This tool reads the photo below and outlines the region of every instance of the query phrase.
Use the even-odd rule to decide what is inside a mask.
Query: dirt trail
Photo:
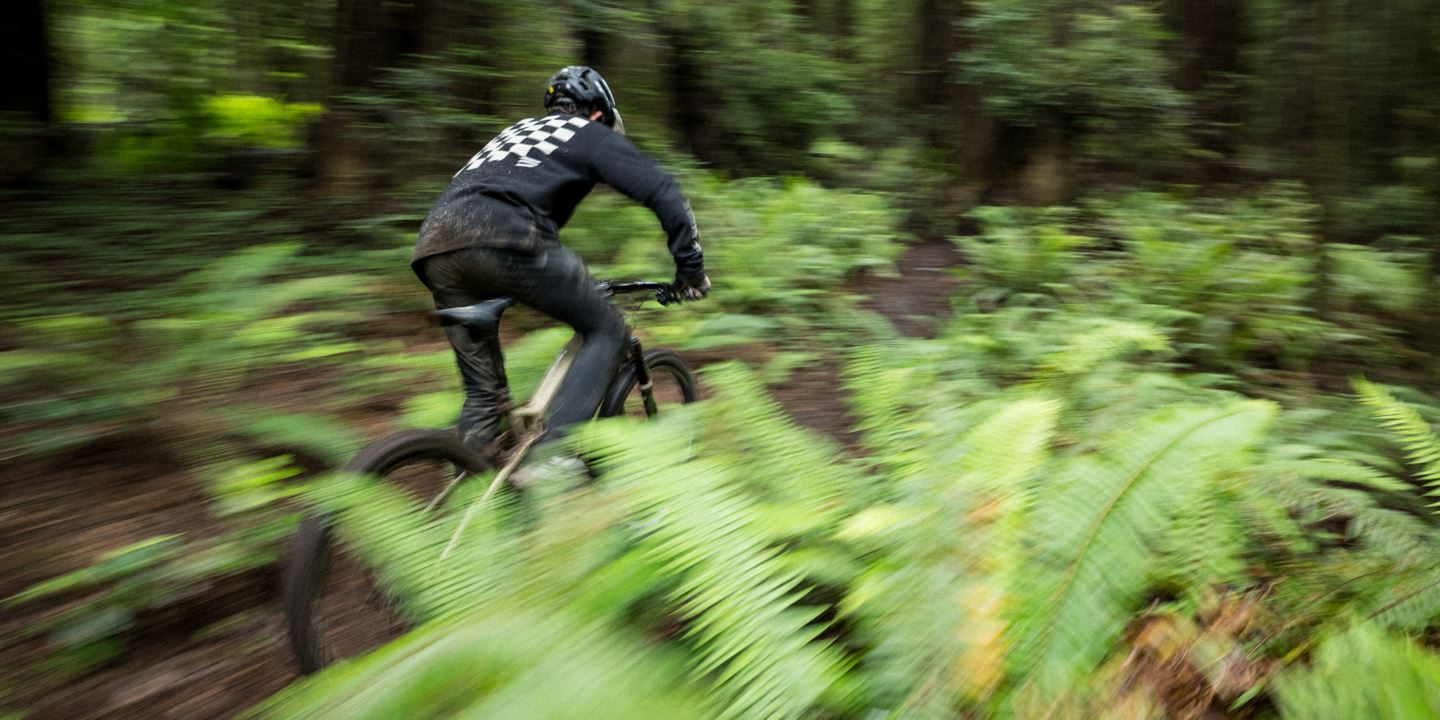
[[[22,710],[31,720],[124,718],[191,719],[232,717],[298,678],[284,646],[275,569],[219,580],[199,597],[139,620],[142,629],[122,658],[59,688],[0,688],[0,710]],[[6,597],[37,581],[86,565],[99,553],[158,534],[176,532],[198,537],[211,533],[203,494],[175,469],[179,466],[159,449],[119,442],[67,464],[13,468],[0,481],[0,597]],[[890,319],[904,336],[926,336],[950,313],[949,299],[960,282],[947,271],[960,261],[950,243],[933,241],[908,247],[899,260],[900,278],[863,276],[850,289],[868,297],[862,305]],[[852,452],[859,448],[843,393],[838,386],[839,360],[828,359],[797,369],[773,392],[798,423],[833,437]],[[19,629],[60,608],[9,610],[0,620],[0,638],[15,638]],[[765,353],[741,348],[690,355],[697,365],[733,359],[758,361]],[[9,663],[35,659],[48,651],[40,641],[31,640],[6,648]],[[369,435],[385,430],[381,406],[354,420]]]
[[[287,654],[274,640],[280,636],[279,618],[271,601],[278,588],[274,569],[218,578],[194,596],[157,611],[139,614],[128,650],[115,662],[54,688],[45,676],[10,678],[15,683],[0,700],[0,710],[24,709],[30,719],[155,718],[207,718],[232,716],[296,679]],[[214,532],[203,494],[179,469],[179,463],[154,446],[135,442],[110,444],[69,458],[69,466],[10,467],[0,484],[0,597],[8,597],[34,583],[88,565],[101,553],[165,533],[201,538]],[[37,660],[53,656],[55,650],[40,639],[22,639],[21,630],[76,605],[83,596],[71,594],[6,610],[0,618],[0,638],[16,644],[5,647],[7,669],[34,668]]]
[[[853,293],[867,297],[862,306],[887,318],[903,337],[930,337],[937,331],[941,322],[951,314],[949,299],[959,287],[961,280],[949,271],[960,264],[960,256],[952,243],[932,240],[908,247],[897,261],[898,277],[886,277],[868,274],[856,279],[849,288]],[[797,369],[783,385],[770,388],[773,394],[799,424],[831,436],[852,452],[859,451],[859,437],[853,430],[853,420],[848,413],[848,393],[839,386],[841,361],[833,358]]]
[[[869,297],[864,306],[888,318],[902,335],[910,337],[931,337],[939,328],[939,324],[951,315],[950,299],[959,289],[962,280],[950,272],[961,264],[960,254],[952,242],[942,240],[931,240],[907,247],[897,262],[899,277],[867,275],[858,279],[851,288],[855,292]]]

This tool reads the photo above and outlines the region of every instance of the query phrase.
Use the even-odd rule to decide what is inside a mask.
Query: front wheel
[[[667,349],[650,349],[643,354],[644,362],[651,375],[652,391],[658,412],[663,413],[666,407],[689,403],[699,399],[698,384],[689,365],[679,354]],[[627,361],[611,386],[599,411],[600,417],[627,416],[643,417],[647,415],[640,386],[639,374],[633,362]]]
[[[363,559],[335,536],[333,515],[313,512],[302,520],[284,576],[284,601],[290,645],[302,672],[312,673],[334,661],[373,649],[404,632],[407,626]],[[377,476],[405,491],[427,512],[436,512],[462,479],[490,469],[482,457],[463,444],[455,431],[406,431],[385,438],[360,451],[342,472]]]

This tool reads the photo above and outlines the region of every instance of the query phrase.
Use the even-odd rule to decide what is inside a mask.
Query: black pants
[[[576,254],[558,245],[535,253],[505,249],[467,248],[426,258],[419,267],[420,274],[432,291],[437,308],[462,306],[506,296],[570,325],[584,340],[546,415],[546,428],[553,430],[593,418],[623,358],[627,332],[622,316],[595,287],[596,283]],[[457,357],[466,397],[459,420],[461,435],[469,446],[483,452],[499,434],[501,420],[510,400],[498,334],[495,330],[480,336],[463,327],[453,326],[445,329]]]

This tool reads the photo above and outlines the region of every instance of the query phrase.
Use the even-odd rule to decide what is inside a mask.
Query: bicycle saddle
[[[441,309],[433,312],[432,316],[437,319],[442,326],[462,325],[474,331],[489,330],[497,325],[504,310],[516,303],[508,297],[481,302],[473,305]]]

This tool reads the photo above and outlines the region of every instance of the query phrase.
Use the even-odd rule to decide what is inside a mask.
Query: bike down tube
[[[542,417],[557,393],[561,383],[569,371],[582,342],[581,336],[577,333],[566,344],[527,403],[513,412],[527,419],[537,419]]]

